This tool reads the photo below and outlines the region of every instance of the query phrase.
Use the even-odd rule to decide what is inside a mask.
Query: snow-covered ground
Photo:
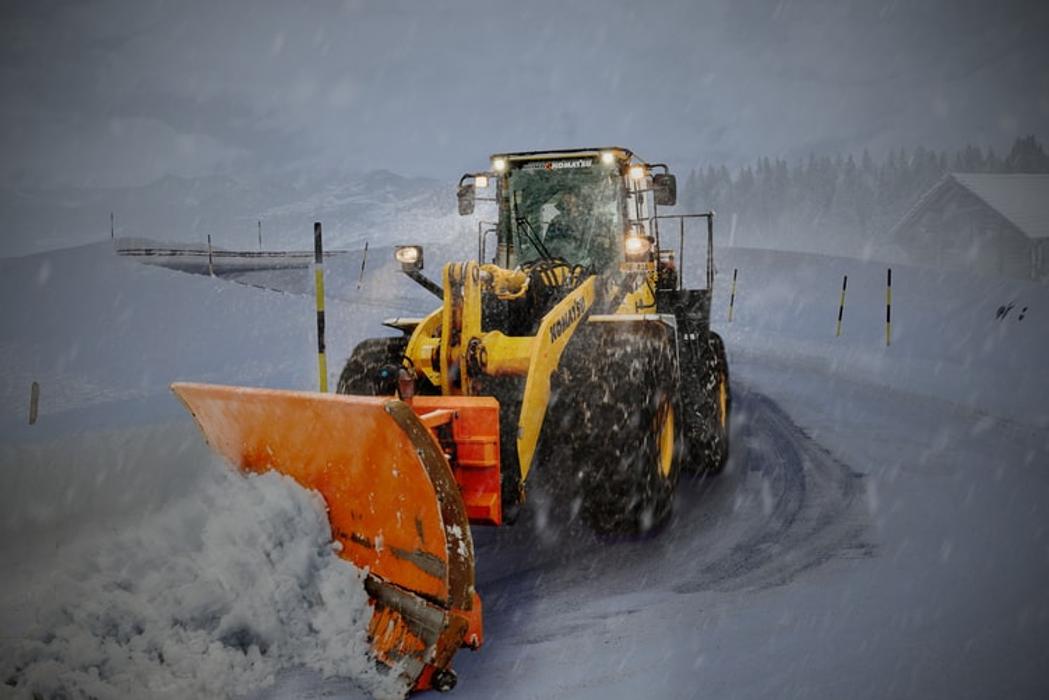
[[[598,539],[561,516],[541,495],[541,472],[532,506],[514,528],[477,531],[478,588],[485,602],[487,646],[457,656],[460,697],[1045,697],[1049,651],[1049,538],[1046,511],[1049,494],[1049,289],[1020,282],[893,267],[893,345],[884,345],[885,266],[872,262],[741,249],[719,250],[714,325],[727,339],[736,395],[732,460],[720,478],[683,482],[671,524],[646,538]],[[363,605],[357,572],[332,555],[320,504],[285,479],[233,477],[208,451],[166,385],[178,379],[311,389],[315,384],[314,323],[307,270],[235,282],[137,264],[98,245],[0,261],[0,290],[5,301],[0,334],[0,570],[0,694],[49,693],[58,687],[97,697],[216,696],[292,697],[399,692],[360,655]],[[329,265],[328,342],[332,375],[356,340],[381,332],[380,318],[425,311],[434,302],[393,272],[373,255],[359,290],[359,257]],[[41,386],[40,421],[25,424],[32,381]],[[834,337],[843,274],[850,275],[842,336]],[[733,322],[726,320],[732,269],[739,269]]]
[[[719,255],[713,323],[725,333],[728,346],[735,356],[768,357],[875,386],[887,386],[925,397],[934,397],[1049,430],[1049,376],[1045,354],[1049,346],[1049,287],[1037,283],[910,266],[892,265],[891,345],[885,346],[887,265],[825,256],[730,248]],[[835,336],[842,281],[848,276],[841,335]],[[727,320],[733,270],[738,270],[733,322]]]

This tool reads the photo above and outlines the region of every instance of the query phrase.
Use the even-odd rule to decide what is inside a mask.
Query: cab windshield
[[[617,169],[584,164],[580,167],[564,167],[565,160],[528,163],[510,173],[511,227],[518,263],[528,263],[540,259],[543,252],[574,265],[579,264],[599,272],[621,259],[622,232],[621,207],[622,178]]]

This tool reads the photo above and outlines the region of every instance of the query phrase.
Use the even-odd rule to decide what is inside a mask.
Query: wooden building
[[[891,242],[902,250],[912,263],[973,270],[979,273],[1049,281],[1049,174],[983,174],[949,173],[923,195],[913,207],[890,232]]]

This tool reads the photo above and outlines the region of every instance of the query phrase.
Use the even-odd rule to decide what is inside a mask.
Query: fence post
[[[258,220],[258,241],[259,251],[261,252],[263,248],[262,243],[262,231],[261,220]]]
[[[321,222],[315,222],[314,231],[315,265],[314,264],[316,299],[316,315],[318,350],[319,389],[320,393],[327,393],[327,376],[325,342],[325,314],[323,268],[323,258],[322,227]]]
[[[208,248],[208,271],[210,276],[214,276],[213,266],[212,243],[211,235],[210,234],[207,236]]]
[[[732,322],[734,310],[734,301],[736,294],[736,286],[737,282],[738,268],[734,268],[731,288],[730,301],[728,315],[728,322]]]
[[[847,282],[847,275],[844,275],[840,298],[836,329],[836,337],[840,337],[842,327],[843,309],[845,301]]]
[[[114,212],[110,211],[111,235],[111,240],[115,240],[115,217]]]
[[[29,425],[33,425],[37,422],[38,413],[39,395],[40,391],[38,382],[34,381],[31,385],[31,394],[28,420]]]
[[[368,250],[368,241],[366,241],[363,252],[362,261],[359,279],[355,289],[359,292],[362,286],[366,263]]]
[[[891,345],[891,316],[892,294],[892,272],[891,268],[887,268],[886,311],[885,341],[887,346]]]

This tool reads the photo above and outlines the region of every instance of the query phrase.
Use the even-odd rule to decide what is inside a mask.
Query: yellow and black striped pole
[[[316,313],[318,352],[319,390],[322,394],[327,392],[327,373],[325,347],[325,320],[323,262],[322,227],[320,222],[315,222],[314,229],[315,264],[314,268],[316,296]]]
[[[892,269],[888,267],[887,272],[886,310],[885,342],[887,346],[891,345],[891,316],[892,294]]]
[[[736,294],[736,288],[738,272],[738,268],[734,268],[731,288],[729,309],[728,312],[728,322],[732,322],[734,310],[734,302]]]
[[[836,337],[840,337],[842,327],[843,311],[845,300],[847,284],[847,275],[844,275],[840,298],[836,329]]]

